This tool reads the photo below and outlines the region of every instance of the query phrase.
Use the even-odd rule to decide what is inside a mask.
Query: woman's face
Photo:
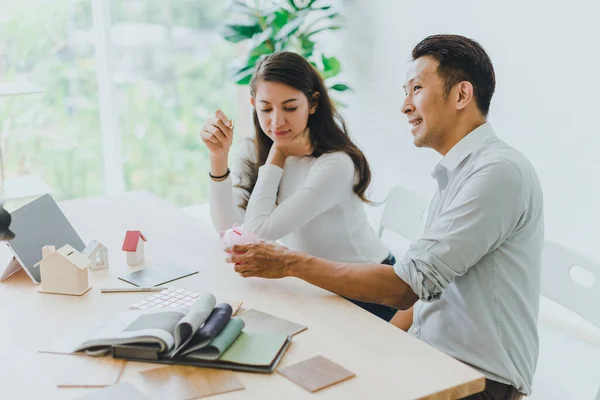
[[[308,99],[303,92],[283,83],[277,82],[260,81],[257,85],[255,97],[251,99],[251,103],[255,107],[258,117],[259,123],[263,131],[275,142],[280,143],[284,143],[291,140],[296,136],[304,132],[307,127],[308,119],[309,115],[314,113],[316,109],[316,105],[310,107]]]

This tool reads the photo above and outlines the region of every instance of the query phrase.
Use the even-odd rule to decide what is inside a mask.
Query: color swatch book
[[[233,308],[227,303],[216,304],[216,298],[211,294],[206,293],[197,297],[190,307],[151,308],[144,310],[129,310],[116,315],[91,334],[86,340],[77,347],[75,351],[85,351],[91,355],[99,355],[111,352],[113,357],[139,361],[149,361],[163,363],[202,366],[260,372],[272,372],[290,343],[291,337],[283,333],[243,332],[245,324],[242,318],[232,317]]]

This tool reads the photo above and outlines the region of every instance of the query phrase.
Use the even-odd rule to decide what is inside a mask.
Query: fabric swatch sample
[[[322,356],[317,356],[301,362],[279,369],[278,373],[310,392],[314,392],[351,378],[356,375],[339,365]]]
[[[221,356],[218,360],[241,364],[259,366],[266,366],[271,365],[288,339],[288,335],[279,333],[248,332],[242,331],[233,343]]]
[[[194,351],[183,353],[190,357],[211,360],[217,360],[231,345],[238,337],[241,333],[244,327],[244,322],[242,318],[234,317],[229,320],[223,330],[209,343],[205,346]]]
[[[237,314],[237,316],[243,319],[245,323],[245,331],[250,332],[284,333],[283,334],[292,336],[307,329],[307,327],[303,325],[271,315],[255,309],[245,309]]]

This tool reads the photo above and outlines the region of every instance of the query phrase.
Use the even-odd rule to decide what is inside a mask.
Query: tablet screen
[[[57,250],[67,244],[82,252],[86,246],[50,194],[45,194],[11,213],[12,221],[10,228],[16,236],[8,244],[23,267],[27,269],[30,275],[36,282],[40,283],[40,268],[33,266],[42,259],[42,248],[46,245],[54,245]]]

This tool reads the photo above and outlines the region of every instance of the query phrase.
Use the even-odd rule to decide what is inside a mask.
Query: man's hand
[[[297,260],[297,254],[286,247],[272,242],[266,243],[265,242],[242,245],[234,245],[226,249],[226,252],[230,253],[226,260],[229,263],[235,263],[234,270],[243,277],[259,277],[271,279],[276,279],[291,276],[291,268]]]

